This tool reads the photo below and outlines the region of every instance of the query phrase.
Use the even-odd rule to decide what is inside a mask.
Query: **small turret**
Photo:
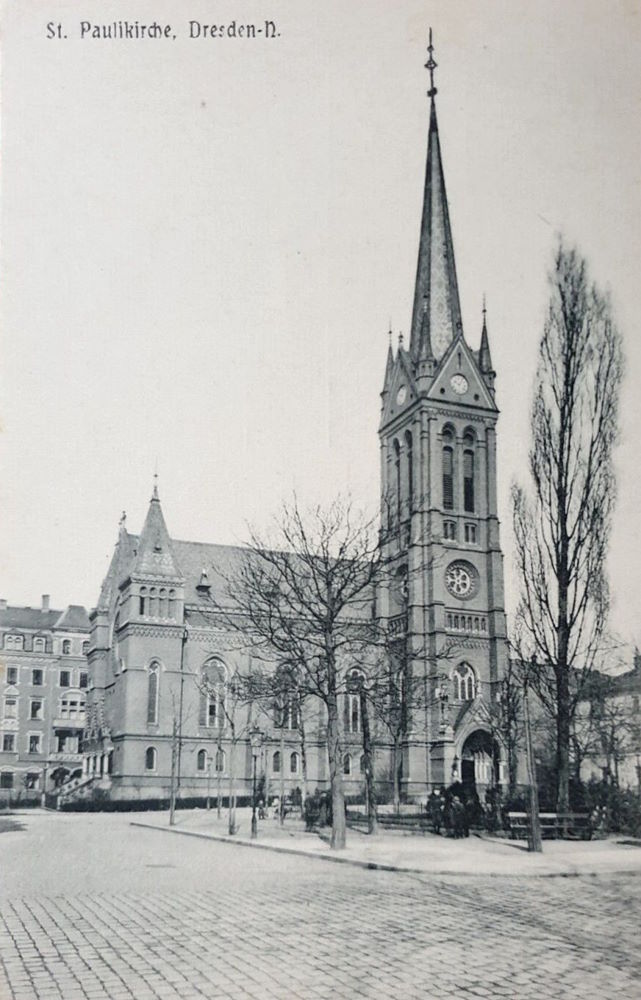
[[[492,394],[494,394],[494,387],[495,373],[492,364],[487,327],[487,313],[485,297],[483,298],[483,318],[481,339],[479,353],[479,367]]]

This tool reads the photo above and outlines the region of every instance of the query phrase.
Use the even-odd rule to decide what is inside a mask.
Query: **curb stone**
[[[465,869],[426,870],[421,868],[355,859],[324,852],[314,853],[297,848],[238,838],[225,835],[203,833],[196,831],[183,830],[135,821],[130,821],[130,826],[190,837],[276,853],[294,855],[322,861],[348,865],[363,869],[442,877],[470,876],[488,878],[574,878],[587,877],[591,878],[619,876],[640,876],[641,871],[636,869],[621,869],[601,871],[589,870],[584,871],[572,870],[553,872],[548,871],[527,873],[493,872]]]

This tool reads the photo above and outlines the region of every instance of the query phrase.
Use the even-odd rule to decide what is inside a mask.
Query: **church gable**
[[[463,338],[459,337],[453,342],[443,358],[440,367],[428,392],[428,398],[452,404],[488,409],[496,412],[496,405],[486,384],[478,369],[473,353]]]
[[[400,347],[386,389],[386,396],[382,415],[381,424],[385,425],[409,408],[417,400],[417,392],[411,364],[407,352]]]

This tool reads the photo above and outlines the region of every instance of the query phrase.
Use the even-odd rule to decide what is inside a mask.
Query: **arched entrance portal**
[[[461,780],[464,786],[478,791],[480,785],[484,788],[497,785],[500,779],[500,752],[498,744],[486,730],[476,730],[468,736],[463,746],[461,757]]]

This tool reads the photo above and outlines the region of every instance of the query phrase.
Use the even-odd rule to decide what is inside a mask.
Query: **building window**
[[[30,707],[30,716],[29,716],[31,720],[43,720],[43,702],[40,700],[31,700]]]
[[[80,718],[84,715],[85,709],[85,699],[67,695],[62,697],[60,704],[60,716],[63,718]]]
[[[472,524],[465,524],[465,539],[466,543],[476,544],[477,538],[477,530],[476,525]]]
[[[4,733],[2,740],[2,748],[3,752],[15,752],[15,734],[11,733]]]
[[[61,687],[70,687],[70,670],[60,670],[59,685]]]
[[[223,728],[225,717],[225,669],[223,663],[217,659],[213,659],[204,665],[201,672],[199,716],[199,726]]]
[[[139,615],[144,616],[146,613],[147,591],[147,587],[141,587],[139,594]]]
[[[218,748],[215,757],[215,768],[216,772],[220,773],[224,772],[225,766],[225,755],[224,751],[220,748]]]
[[[465,449],[463,453],[463,463],[464,511],[472,513],[475,509],[475,492],[474,487],[475,467],[473,446],[474,444],[474,437],[468,432],[464,438]]]
[[[14,777],[13,772],[8,771],[0,772],[0,789],[12,789],[14,786]]]
[[[150,771],[156,771],[157,755],[157,750],[153,747],[148,747],[145,752],[145,770]]]
[[[4,708],[3,712],[4,718],[11,719],[15,719],[17,716],[17,698],[5,698],[4,703]]]
[[[448,520],[443,522],[443,532],[445,540],[456,540],[456,522]]]
[[[359,733],[361,729],[360,700],[360,694],[353,692],[348,692],[345,697],[344,706],[344,724],[345,732],[350,733]]]
[[[351,775],[352,771],[352,762],[350,754],[345,754],[343,758],[343,775]]]
[[[42,636],[34,638],[33,647],[34,652],[44,652],[46,647],[45,640]]]
[[[148,667],[147,715],[147,724],[158,724],[159,685],[159,668],[158,663],[154,662]]]
[[[86,689],[88,685],[88,675],[86,671],[80,671],[79,676],[79,689]]]
[[[398,441],[394,440],[393,444],[394,454],[395,493],[396,517],[397,523],[400,523],[402,516],[402,494],[401,471],[401,467],[400,446]]]
[[[405,435],[406,450],[407,456],[407,478],[408,500],[408,514],[411,514],[413,510],[414,476],[413,453],[413,442],[411,432],[407,431]]]
[[[82,654],[83,656],[87,656],[89,649],[90,644],[88,640],[84,640],[82,644]]]
[[[6,683],[9,685],[17,685],[18,681],[18,667],[7,667],[7,679]]]
[[[33,669],[32,672],[32,686],[43,686],[43,673],[42,669]]]
[[[159,617],[163,618],[167,618],[167,592],[163,587],[159,591]]]
[[[207,755],[206,750],[202,749],[198,751],[197,758],[197,770],[200,772],[204,772],[207,768]]]
[[[442,466],[442,480],[443,508],[447,510],[452,510],[454,505],[453,503],[454,493],[453,485],[454,471],[454,451],[453,446],[454,438],[451,429],[446,429],[443,433]]]
[[[366,772],[366,759],[365,755],[361,755],[359,762],[359,769],[361,774],[367,773]]]
[[[24,646],[24,638],[22,635],[10,634],[6,634],[4,638],[4,648],[16,650],[23,650]]]
[[[149,616],[156,617],[157,611],[157,593],[155,587],[151,587],[149,593]]]
[[[38,788],[39,784],[40,777],[39,773],[35,772],[28,772],[25,779],[25,785],[27,790],[33,790]]]
[[[473,671],[469,664],[461,664],[454,670],[454,694],[456,699],[460,701],[473,701],[475,697],[475,676]]]
[[[275,751],[273,755],[272,762],[272,769],[274,773],[280,773],[281,767],[281,756],[279,751]]]
[[[71,640],[65,639],[62,643],[62,655],[70,655],[72,650],[71,649]]]
[[[299,769],[299,756],[297,752],[292,752],[290,756],[290,773],[297,774]]]
[[[29,734],[28,739],[28,754],[41,754],[41,734]]]
[[[170,589],[168,595],[168,614],[171,619],[175,617],[175,589]]]

